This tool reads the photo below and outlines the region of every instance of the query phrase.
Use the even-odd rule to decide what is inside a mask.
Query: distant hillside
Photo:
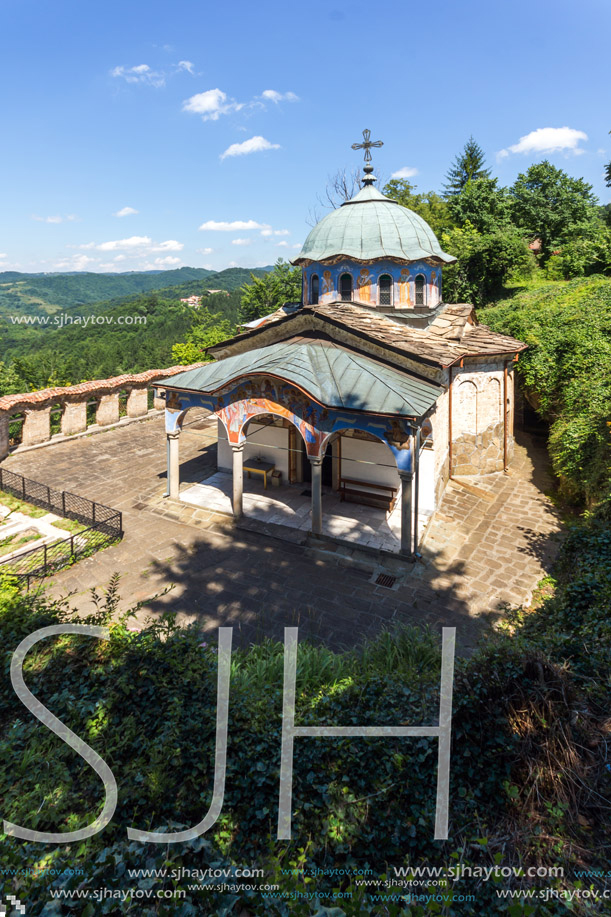
[[[77,306],[134,295],[155,289],[172,287],[194,281],[202,281],[216,273],[205,269],[186,267],[172,271],[114,274],[80,273],[52,274],[22,274],[15,272],[0,273],[0,315],[18,311],[22,314],[54,313],[59,310],[68,310]]]
[[[0,316],[0,393],[41,388],[53,381],[65,384],[170,365],[172,345],[184,339],[201,312],[180,303],[180,299],[193,295],[202,296],[206,310],[233,325],[237,320],[241,296],[240,287],[256,276],[264,275],[269,268],[246,269],[231,268],[218,273],[206,272],[195,279],[188,277],[198,269],[190,269],[147,275],[122,275],[145,277],[160,283],[178,277],[182,283],[92,303],[74,303],[50,310],[40,305],[29,310],[21,306],[11,308]],[[78,275],[44,276],[43,280],[115,279],[111,275]],[[207,295],[207,290],[227,291]]]
[[[240,268],[230,268],[220,272],[216,272],[201,268],[184,267],[176,270],[155,272],[113,274],[103,273],[28,274],[15,272],[0,273],[0,319],[13,314],[26,315],[52,315],[59,311],[66,311],[96,303],[123,300],[127,297],[158,290],[163,297],[198,295],[206,288],[221,289],[232,291],[249,281],[252,273],[259,275],[272,268],[260,268],[251,270]]]

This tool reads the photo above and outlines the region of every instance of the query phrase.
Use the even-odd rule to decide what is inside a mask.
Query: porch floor
[[[378,508],[340,500],[338,494],[329,487],[322,487],[323,534],[346,541],[398,553],[400,547],[401,510],[399,500],[390,515]],[[263,487],[262,479],[248,479],[245,473],[244,478],[243,505],[244,515],[258,520],[287,526],[291,528],[309,531],[311,527],[311,498],[308,492],[311,486],[307,483]],[[191,505],[232,515],[232,476],[230,472],[218,471],[203,481],[181,490],[180,500]],[[421,538],[429,516],[419,515],[419,533]]]

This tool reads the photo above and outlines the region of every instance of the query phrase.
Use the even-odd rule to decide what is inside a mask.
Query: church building
[[[430,226],[418,215],[375,189],[368,131],[364,131],[365,167],[361,191],[324,217],[308,235],[294,263],[302,268],[302,302],[286,305],[251,324],[234,337],[208,349],[215,361],[172,377],[165,386],[169,496],[179,499],[179,435],[189,408],[200,407],[218,416],[218,465],[232,474],[232,509],[238,519],[243,511],[244,473],[261,471],[260,486],[267,488],[269,469],[285,484],[311,490],[310,531],[322,533],[326,493],[399,515],[401,554],[418,553],[418,516],[432,514],[438,507],[451,476],[478,476],[507,470],[513,456],[514,366],[525,344],[478,323],[472,305],[443,302],[443,268],[457,259],[444,252]]]

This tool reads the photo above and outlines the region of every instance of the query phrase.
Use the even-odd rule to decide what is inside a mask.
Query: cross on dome
[[[368,128],[362,131],[363,137],[363,143],[356,143],[352,144],[352,149],[355,150],[364,149],[364,159],[365,163],[370,163],[372,159],[371,154],[371,148],[379,148],[383,146],[383,141],[370,141],[371,132]]]

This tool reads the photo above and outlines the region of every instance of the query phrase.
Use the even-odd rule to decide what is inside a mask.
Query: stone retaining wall
[[[453,440],[452,457],[452,474],[460,476],[468,475],[487,474],[498,471],[502,471],[504,467],[504,423],[500,422],[477,434],[465,433]],[[513,437],[508,432],[507,441],[507,462],[512,462],[514,443]]]
[[[12,416],[23,415],[21,442],[17,449],[45,443],[53,439],[51,432],[51,412],[58,407],[61,411],[61,437],[81,433],[93,426],[97,428],[117,423],[120,418],[120,394],[127,393],[126,414],[128,418],[144,417],[148,412],[148,392],[151,387],[174,375],[205,364],[199,363],[192,366],[176,366],[165,369],[150,370],[144,373],[124,375],[108,379],[91,381],[68,387],[61,387],[0,397],[0,460],[6,457],[10,451],[9,436],[9,426]],[[87,405],[92,402],[96,403],[95,424],[87,424]],[[163,409],[166,401],[155,394],[153,410]]]

